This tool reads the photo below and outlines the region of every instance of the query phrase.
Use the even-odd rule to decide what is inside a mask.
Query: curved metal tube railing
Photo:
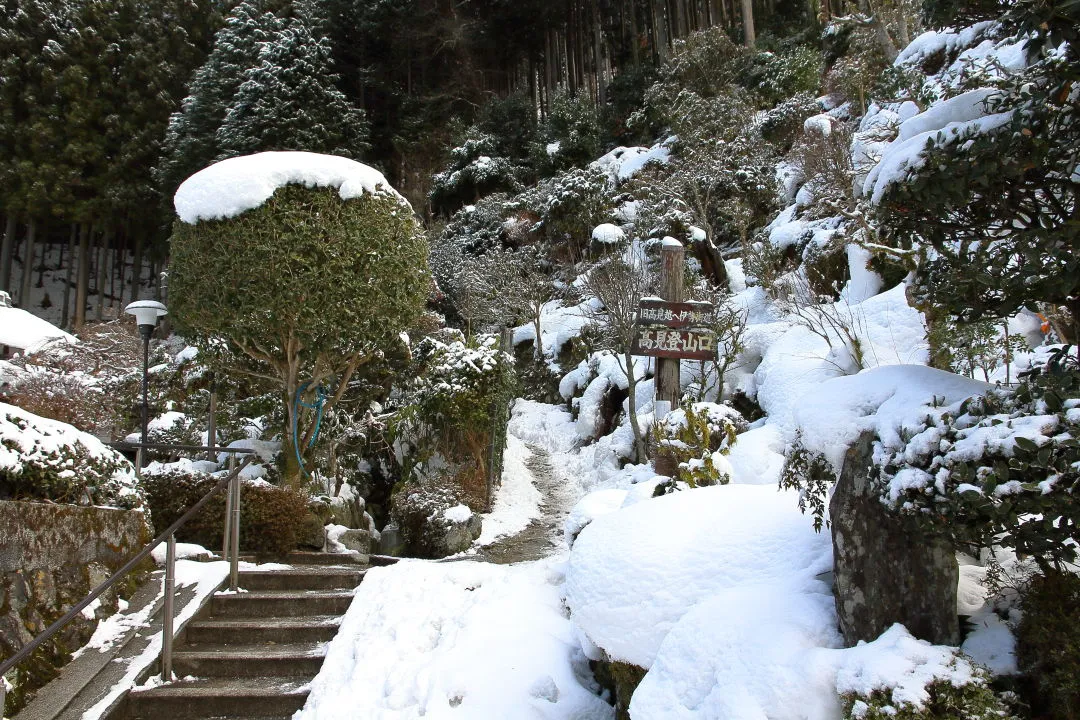
[[[163,680],[170,681],[172,674],[172,643],[173,639],[175,559],[175,533],[217,494],[228,487],[224,542],[225,556],[230,562],[230,585],[232,590],[237,590],[239,545],[240,486],[239,477],[241,472],[253,459],[246,456],[239,465],[235,464],[235,453],[254,453],[248,449],[226,448],[196,448],[201,450],[234,453],[230,458],[230,471],[205,495],[172,524],[106,580],[91,591],[85,598],[0,665],[0,678],[51,638],[103,593],[114,585],[147,558],[155,548],[163,542],[168,542],[164,596],[163,636],[161,662]],[[147,446],[150,449],[197,449],[193,446]],[[0,715],[3,711],[5,691],[4,683],[0,679]],[[132,444],[130,447],[142,450],[140,446]]]

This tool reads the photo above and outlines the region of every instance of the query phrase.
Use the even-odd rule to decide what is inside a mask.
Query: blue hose
[[[315,430],[308,444],[308,448],[314,447],[320,432],[324,409],[327,396],[324,388],[320,385],[315,388],[316,398],[314,403],[306,403],[301,400],[302,395],[311,384],[305,381],[298,389],[294,397],[293,406],[293,425],[292,429],[294,449],[300,470],[306,478],[311,476],[306,469],[299,450],[298,420],[300,407],[317,410]]]

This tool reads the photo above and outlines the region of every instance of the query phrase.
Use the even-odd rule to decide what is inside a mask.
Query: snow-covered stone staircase
[[[322,665],[327,642],[332,639],[365,571],[362,565],[308,565],[282,569],[241,571],[239,586],[247,592],[215,594],[203,615],[189,623],[177,640],[174,652],[174,673],[181,680],[156,687],[134,689],[129,695],[123,717],[132,720],[227,718],[286,718],[302,707],[308,694],[308,685]]]

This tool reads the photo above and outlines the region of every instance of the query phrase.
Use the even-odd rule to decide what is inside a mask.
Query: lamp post
[[[131,303],[125,307],[125,312],[135,316],[143,342],[144,356],[142,386],[141,437],[141,445],[145,447],[148,437],[148,374],[149,342],[158,322],[159,318],[167,314],[166,306],[159,302],[151,300],[140,300]],[[141,447],[139,451],[140,463],[140,469],[144,448]]]

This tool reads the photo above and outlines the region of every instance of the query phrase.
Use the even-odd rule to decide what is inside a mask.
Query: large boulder
[[[399,525],[395,522],[390,522],[381,530],[378,548],[378,552],[383,555],[398,557],[402,556],[405,551],[405,545]]]
[[[834,552],[834,591],[841,630],[846,644],[853,646],[860,641],[872,641],[895,623],[901,623],[916,637],[935,644],[954,645],[959,642],[959,624],[956,610],[958,569],[954,550],[946,540],[915,530],[887,510],[869,481],[873,450],[874,432],[863,433],[847,453],[829,506]]]
[[[326,534],[323,520],[316,514],[311,512],[304,519],[300,527],[298,534],[298,546],[304,549],[320,551],[324,549],[326,542]]]
[[[368,530],[350,529],[343,532],[336,540],[348,550],[359,552],[366,555],[371,553],[376,544],[372,535]]]

